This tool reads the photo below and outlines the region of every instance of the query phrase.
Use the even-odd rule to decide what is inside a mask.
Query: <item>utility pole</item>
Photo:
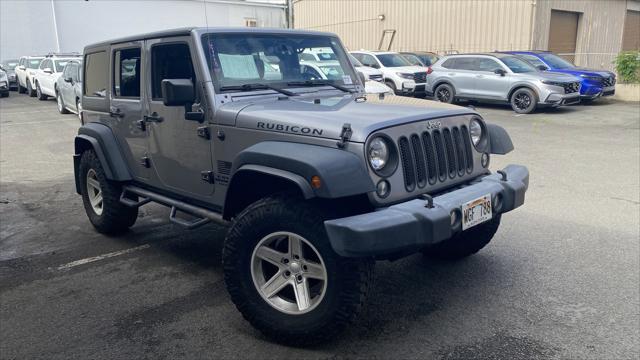
[[[287,27],[291,29],[295,28],[294,27],[293,10],[293,0],[287,0]]]

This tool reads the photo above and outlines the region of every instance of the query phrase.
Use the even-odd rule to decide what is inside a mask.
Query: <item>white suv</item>
[[[411,65],[402,55],[394,52],[362,51],[355,51],[350,53],[364,65],[370,67],[381,70],[383,73],[385,84],[399,94],[406,94],[420,96],[425,96],[426,77],[430,69],[425,67]]]
[[[71,60],[77,60],[79,56],[69,56],[51,55],[43,59],[35,73],[34,85],[37,96],[39,100],[45,100],[49,97],[56,97],[56,84],[59,77],[60,77],[67,62]]]
[[[18,89],[19,93],[27,93],[28,95],[33,97],[36,96],[34,81],[33,82],[35,73],[39,66],[42,59],[44,59],[44,56],[24,56],[20,58],[18,66],[14,69],[17,77],[18,85]]]

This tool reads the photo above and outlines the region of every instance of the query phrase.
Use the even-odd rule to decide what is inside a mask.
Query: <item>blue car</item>
[[[614,73],[604,70],[595,70],[578,67],[566,60],[550,52],[544,51],[511,51],[506,53],[512,54],[528,61],[540,69],[561,73],[570,74],[580,78],[581,82],[580,94],[583,101],[589,101],[594,100],[602,96],[609,96],[615,94],[615,88],[616,78]]]

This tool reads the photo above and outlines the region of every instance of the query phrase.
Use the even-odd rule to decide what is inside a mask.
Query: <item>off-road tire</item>
[[[137,207],[130,207],[125,205],[120,202],[120,196],[122,192],[122,188],[121,184],[107,179],[104,170],[100,161],[93,150],[83,152],[79,167],[79,179],[83,203],[89,220],[98,232],[106,234],[118,234],[124,232],[135,223],[138,215],[138,211]],[[101,187],[103,204],[101,214],[97,214],[94,210],[89,199],[87,184],[87,174],[92,169],[94,171]]]
[[[397,88],[394,81],[390,80],[386,80],[385,83],[385,85],[392,89],[393,93],[393,94],[397,94],[398,92]]]
[[[63,100],[61,95],[57,89],[56,90],[56,99],[58,110],[61,114],[68,114],[69,112],[66,107]]]
[[[499,227],[501,219],[501,215],[495,215],[490,221],[473,227],[465,231],[458,233],[451,238],[423,250],[423,254],[428,257],[446,260],[455,260],[467,257],[476,253],[487,245],[492,239]]]
[[[510,99],[510,103],[513,110],[517,113],[524,114],[528,114],[534,112],[536,109],[538,101],[538,97],[534,91],[528,88],[523,87],[515,90],[512,94]],[[523,106],[518,103],[519,96],[522,96],[528,98],[528,106]]]
[[[42,94],[42,90],[38,81],[36,81],[36,98],[37,96],[38,100],[43,101],[48,99],[48,96],[43,93]]]
[[[30,97],[36,97],[36,91],[32,89],[31,82],[28,78],[27,80],[27,95]]]
[[[447,103],[453,103],[455,99],[455,89],[450,85],[445,83],[437,86],[434,92],[433,98],[437,101]]]
[[[291,196],[273,196],[258,201],[249,206],[233,220],[225,241],[223,252],[223,266],[225,283],[232,300],[245,319],[273,341],[290,345],[307,345],[325,341],[337,334],[356,318],[363,305],[372,280],[374,263],[373,259],[342,258],[333,251],[325,231],[323,222],[327,217],[319,207]],[[312,244],[321,255],[326,266],[327,278],[326,292],[320,303],[310,311],[303,314],[291,315],[275,309],[262,298],[253,282],[251,272],[251,259],[254,249],[261,239],[267,235],[280,231],[291,232],[302,236]]]

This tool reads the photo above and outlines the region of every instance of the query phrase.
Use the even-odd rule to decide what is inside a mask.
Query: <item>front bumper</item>
[[[540,103],[543,105],[550,105],[553,107],[576,104],[580,102],[580,95],[579,91],[574,93],[564,94],[557,93],[553,93],[549,94],[543,102]]]
[[[392,256],[396,254],[407,254],[418,251],[423,248],[450,238],[462,228],[459,220],[451,225],[451,212],[460,210],[463,204],[487,194],[491,194],[494,215],[511,211],[523,204],[529,181],[529,173],[526,167],[517,165],[509,165],[503,170],[507,180],[503,180],[501,174],[487,175],[476,180],[467,186],[433,197],[433,208],[425,207],[426,201],[419,199],[412,200],[369,213],[325,221],[325,228],[334,251],[344,257]]]

